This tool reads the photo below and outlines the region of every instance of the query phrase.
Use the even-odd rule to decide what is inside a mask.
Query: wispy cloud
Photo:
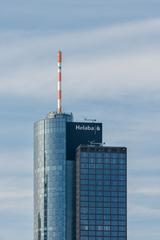
[[[1,76],[1,81],[0,92],[3,94],[38,97],[50,96],[56,91],[56,50],[59,46],[63,46],[65,56],[64,65],[64,86],[65,90],[64,97],[68,99],[72,95],[76,100],[78,91],[78,98],[109,98],[115,96],[119,96],[135,92],[143,93],[150,92],[156,93],[160,87],[159,81],[160,73],[158,62],[160,61],[159,52],[160,54],[160,46],[158,40],[160,36],[159,28],[160,24],[159,18],[139,22],[135,22],[87,31],[73,32],[57,35],[38,36],[28,34],[24,34],[17,36],[14,32],[12,37],[14,41],[10,42],[10,37],[5,36],[5,48],[1,49],[1,64],[5,63]],[[51,91],[51,85],[53,85],[53,89]],[[79,86],[86,86],[82,88]]]
[[[137,218],[138,220],[139,218],[144,219],[146,217],[151,217],[153,219],[158,217],[159,219],[160,217],[160,208],[148,207],[142,205],[132,204],[133,205],[129,205],[128,208],[128,213],[130,217],[134,217],[133,216]]]
[[[31,142],[32,137],[31,120],[26,118],[27,114],[35,118],[35,111],[29,106],[27,111],[23,106],[24,102],[19,100],[38,99],[39,103],[38,107],[42,108],[41,102],[56,95],[56,78],[57,73],[56,60],[57,49],[62,48],[64,56],[63,69],[63,96],[69,106],[76,112],[77,116],[82,118],[82,114],[90,114],[104,122],[104,133],[106,144],[117,145],[122,144],[128,146],[128,164],[129,174],[128,178],[129,192],[129,217],[131,223],[129,229],[131,240],[137,239],[141,235],[143,240],[148,233],[155,240],[158,234],[150,234],[151,224],[153,230],[154,220],[160,218],[158,200],[160,195],[158,170],[160,166],[159,161],[159,146],[159,108],[160,72],[159,68],[160,54],[160,18],[141,20],[92,29],[59,33],[47,33],[28,31],[1,31],[0,36],[1,47],[0,48],[1,54],[0,58],[1,74],[0,95],[6,99],[17,99],[22,106],[19,110],[13,109],[10,103],[3,102],[7,105],[4,111],[11,110],[7,117],[3,116],[3,124],[1,124],[1,135],[2,141],[6,138],[11,141],[0,154],[0,212],[4,217],[5,221],[9,224],[9,219],[15,219],[19,218],[19,222],[13,224],[14,220],[2,230],[0,238],[5,240],[11,238],[7,234],[7,228],[11,230],[9,234],[16,239],[23,239],[24,232],[19,233],[16,229],[25,229],[24,220],[29,216],[28,224],[31,223],[32,209],[32,177],[33,155],[30,149],[22,149],[21,141],[26,146],[26,139]],[[133,222],[140,221],[142,230],[148,220],[150,227],[144,233],[137,228],[132,230]],[[26,112],[24,119],[20,118],[24,108]],[[21,236],[17,238],[17,231]],[[2,219],[0,225],[4,225]],[[19,113],[15,116],[14,111]],[[156,233],[158,228],[154,227]],[[16,144],[17,148],[13,151]]]
[[[25,214],[27,208],[27,214],[33,215],[32,214],[32,203],[33,199],[32,174],[33,170],[32,169],[33,164],[32,163],[32,152],[26,150],[24,151],[19,150],[11,151],[4,152],[0,154],[0,210],[1,214],[9,211],[13,213],[11,214]]]
[[[159,186],[155,187],[156,186],[149,186],[151,187],[138,188],[131,191],[130,194],[134,194],[135,196],[135,194],[140,195],[151,197],[159,197],[160,195],[160,191]]]
[[[15,192],[7,191],[9,192],[4,191],[6,192],[1,192],[0,199],[16,199],[29,198],[33,197],[33,192],[31,191],[26,191],[22,190],[22,191],[17,193]]]

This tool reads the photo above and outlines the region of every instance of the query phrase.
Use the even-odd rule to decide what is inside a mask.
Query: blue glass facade
[[[66,222],[67,224],[66,215],[67,208],[66,195],[66,176],[67,172],[66,153],[66,122],[72,121],[72,115],[68,114],[63,114],[49,113],[46,118],[35,123],[34,128],[34,240],[66,240]]]
[[[104,147],[99,145],[86,145],[91,142],[102,143],[102,123],[91,123],[73,122],[72,114],[58,113],[50,112],[46,118],[38,121],[34,125],[34,240],[122,240],[127,240],[127,157],[126,148],[116,147]]]
[[[77,149],[76,166],[76,240],[127,240],[127,152],[126,148],[119,147],[85,146],[81,146]]]

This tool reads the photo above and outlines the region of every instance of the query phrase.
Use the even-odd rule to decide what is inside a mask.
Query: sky
[[[160,131],[160,69],[159,65],[160,59],[160,0],[114,0],[110,1],[102,0],[83,0],[79,1],[73,0],[36,0],[32,1],[16,0],[12,1],[6,0],[0,0],[0,110],[0,236],[0,240],[24,240],[33,239],[33,122],[45,117],[48,112],[56,110],[57,105],[56,98],[57,70],[57,52],[60,48],[63,53],[63,110],[68,113],[73,112],[75,120],[82,121],[86,118],[92,118],[103,123],[104,132],[103,137],[105,144],[111,146],[126,146],[128,150],[128,240],[160,240],[159,224],[160,220],[160,163],[159,159],[160,155],[159,139]]]

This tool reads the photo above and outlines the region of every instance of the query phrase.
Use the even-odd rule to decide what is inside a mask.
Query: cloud
[[[7,212],[14,214],[22,215],[27,214],[31,215],[32,213],[32,205],[33,193],[32,188],[33,190],[32,181],[32,171],[33,173],[32,166],[33,166],[32,159],[32,152],[28,150],[20,150],[16,151],[13,151],[1,152],[0,157],[0,210],[1,214]]]
[[[156,187],[154,186],[150,187],[144,187],[135,189],[130,192],[130,194],[134,194],[141,195],[148,197],[159,197],[160,195],[160,191],[159,186]]]
[[[30,191],[23,191],[25,190],[22,191],[18,193],[9,191],[8,192],[4,191],[6,192],[1,192],[0,199],[5,199],[7,198],[12,199],[16,199],[29,198],[33,197],[33,193]]]
[[[104,122],[106,140],[106,144],[116,145],[123,144],[128,147],[129,220],[131,223],[141,220],[141,226],[143,230],[147,218],[152,226],[150,219],[154,220],[160,217],[158,205],[159,189],[159,177],[158,172],[159,166],[159,108],[160,72],[158,64],[160,60],[160,47],[159,43],[160,35],[159,29],[160,25],[160,18],[132,22],[84,31],[75,31],[58,34],[35,32],[1,32],[1,54],[0,58],[1,74],[0,95],[20,102],[13,108],[9,102],[5,111],[11,108],[11,113],[4,117],[1,133],[3,141],[5,137],[13,141],[8,144],[6,150],[1,151],[0,158],[0,211],[8,225],[7,213],[11,213],[12,218],[16,219],[17,215],[23,217],[23,222],[27,222],[27,216],[32,214],[32,174],[33,158],[31,149],[20,149],[26,145],[26,139],[30,142],[32,138],[30,129],[32,120],[35,116],[35,112],[29,104],[27,108],[20,107],[17,111],[17,106],[24,106],[24,101],[29,100],[31,105],[38,99],[38,108],[42,109],[41,103],[48,98],[56,97],[56,81],[57,77],[56,56],[57,49],[62,48],[64,56],[63,63],[63,95],[68,105],[73,105],[71,109],[75,111],[79,117],[91,115]],[[21,228],[18,221],[17,226],[9,228],[16,235],[15,229]],[[137,229],[132,231],[131,238],[138,235],[138,223]],[[9,239],[5,234],[4,239]],[[31,217],[27,223],[31,223]],[[139,235],[144,236],[142,231]],[[13,151],[15,144],[17,148]],[[20,117],[24,114],[23,119]]]
[[[5,213],[5,214],[9,212],[13,214],[22,215],[32,215],[33,195],[33,194],[31,190],[27,190],[19,189],[19,191],[15,192],[8,191],[2,192],[1,191],[0,198],[0,214]]]
[[[13,174],[16,172],[22,173],[22,175],[20,176],[24,177],[24,173],[26,173],[28,175],[32,175],[32,167],[33,155],[32,150],[28,149],[17,149],[19,150],[11,151],[2,151],[0,154],[0,171],[1,175],[5,173],[8,173],[8,177],[9,175],[11,178],[11,171]],[[12,175],[12,176],[16,176],[17,175]]]
[[[160,209],[158,208],[150,207],[146,207],[141,205],[135,204],[129,204],[128,207],[128,213],[130,217],[131,220],[132,217],[136,217],[138,220],[139,218],[144,219],[145,217],[149,217],[153,219],[154,218],[158,218],[156,217],[160,218]]]
[[[160,37],[159,27],[160,25],[160,19],[151,19],[143,21],[117,25],[106,28],[99,28],[88,31],[76,31],[68,33],[56,35],[49,34],[45,36],[41,35],[40,33],[36,35],[28,33],[4,33],[1,50],[1,57],[0,62],[3,67],[1,78],[0,92],[2,95],[35,97],[38,98],[43,98],[47,96],[56,95],[56,81],[57,77],[56,58],[56,49],[62,46],[64,54],[63,75],[64,99],[72,99],[70,98],[79,99],[97,99],[119,97],[125,95],[134,93],[143,94],[151,92],[156,94],[160,87],[159,81],[160,73],[158,62],[160,61],[160,47],[158,41]]]

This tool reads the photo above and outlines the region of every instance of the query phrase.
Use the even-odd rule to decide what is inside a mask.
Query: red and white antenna
[[[58,54],[58,77],[57,92],[57,102],[58,106],[57,108],[57,112],[60,113],[62,112],[62,93],[61,84],[62,76],[61,69],[62,57],[62,53],[59,49]]]

